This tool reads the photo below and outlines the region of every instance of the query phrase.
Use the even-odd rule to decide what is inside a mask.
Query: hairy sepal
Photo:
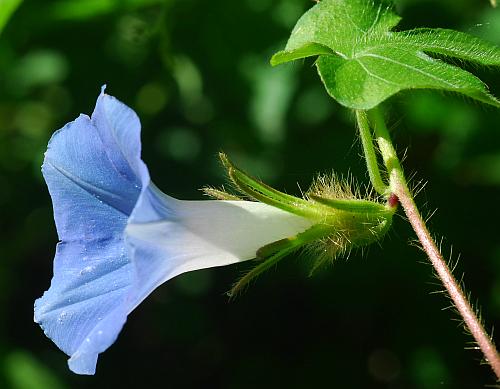
[[[359,188],[353,187],[353,179],[344,181],[335,176],[319,176],[302,199],[279,191],[248,175],[234,165],[224,153],[220,153],[220,158],[234,186],[242,193],[250,198],[309,219],[313,226],[302,233],[269,244],[260,248],[256,253],[256,258],[260,263],[236,283],[229,294],[233,296],[256,277],[276,264],[288,254],[304,248],[316,257],[312,272],[323,263],[329,262],[338,256],[368,245],[380,240],[390,228],[395,208],[378,202],[368,194],[366,198],[361,198]]]

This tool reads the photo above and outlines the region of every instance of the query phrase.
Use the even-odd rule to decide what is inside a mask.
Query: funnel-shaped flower
[[[54,274],[50,288],[35,304],[35,320],[60,349],[70,356],[69,366],[72,371],[81,374],[94,374],[98,354],[107,349],[116,339],[130,312],[159,285],[178,274],[192,270],[225,265],[254,258],[260,247],[306,230],[312,225],[307,219],[262,203],[243,201],[180,201],[161,193],[151,182],[147,168],[141,159],[140,124],[137,116],[132,110],[103,91],[99,97],[92,117],[82,115],[55,133],[49,143],[42,169],[53,201],[54,215],[60,241],[57,246],[54,262]]]

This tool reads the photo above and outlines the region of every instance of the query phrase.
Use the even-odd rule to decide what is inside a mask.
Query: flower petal
[[[141,188],[141,183],[145,180],[149,181],[149,174],[146,167],[141,159],[140,121],[135,112],[112,96],[105,94],[103,86],[103,90],[97,101],[95,109],[92,115],[92,121],[99,134],[102,141],[106,146],[107,155],[117,173],[133,184],[136,189]]]
[[[110,96],[100,93],[92,119],[83,115],[54,134],[49,143],[42,170],[53,201],[55,219],[60,242],[57,247],[54,263],[54,274],[50,288],[35,304],[35,319],[58,347],[71,356],[70,369],[81,374],[94,374],[97,356],[114,342],[126,319],[127,309],[126,303],[129,290],[133,282],[133,268],[124,241],[123,231],[140,193],[142,176],[149,180],[147,170],[140,159],[140,124],[134,112]]]

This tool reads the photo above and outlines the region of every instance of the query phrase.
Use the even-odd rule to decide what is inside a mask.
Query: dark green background
[[[464,331],[445,296],[431,293],[442,290],[423,253],[411,244],[414,237],[400,211],[390,235],[380,245],[335,261],[334,265],[309,279],[310,257],[291,257],[260,279],[233,303],[223,294],[250,263],[186,274],[162,286],[132,313],[117,342],[101,356],[95,377],[74,376],[66,367],[66,358],[33,322],[33,301],[49,286],[56,237],[50,200],[39,169],[50,134],[82,112],[91,113],[102,83],[108,85],[107,91],[136,110],[142,121],[143,156],[158,187],[179,199],[202,199],[199,187],[225,183],[215,154],[223,149],[245,170],[290,193],[301,193],[317,172],[353,173],[361,183],[368,183],[351,113],[330,99],[322,87],[310,60],[272,69],[268,64],[269,55],[283,46],[296,20],[313,3],[306,0],[107,0],[22,1],[0,37],[0,387],[20,389],[101,388],[480,388],[495,381],[488,367],[480,365],[480,353],[465,348],[473,345]],[[462,255],[455,273],[463,276],[474,303],[479,300],[487,326],[500,325],[500,124],[500,112],[459,97],[429,92],[414,92],[396,96],[387,103],[394,137],[413,187],[429,182],[416,199],[426,216],[439,209],[429,222],[447,257]],[[500,43],[500,9],[493,9],[486,0],[399,1],[396,7],[404,19],[401,28],[432,26],[455,28]],[[500,96],[498,71],[468,67],[487,81],[496,96]],[[7,4],[19,1],[0,1],[0,20]]]

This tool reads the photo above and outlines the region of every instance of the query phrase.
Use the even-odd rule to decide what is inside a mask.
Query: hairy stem
[[[379,195],[388,195],[389,188],[383,181],[381,176],[375,151],[373,145],[373,139],[366,111],[356,111],[356,116],[366,162],[367,168],[372,186],[373,186]]]
[[[467,328],[470,332],[496,375],[497,379],[500,380],[500,356],[488,334],[472,308],[463,291],[452,274],[425,224],[424,220],[420,214],[409,189],[406,180],[383,117],[378,109],[372,109],[369,114],[375,129],[376,138],[383,160],[388,172],[390,189],[398,198],[423,248],[430,260],[436,272],[446,289],[454,305],[461,316]]]

